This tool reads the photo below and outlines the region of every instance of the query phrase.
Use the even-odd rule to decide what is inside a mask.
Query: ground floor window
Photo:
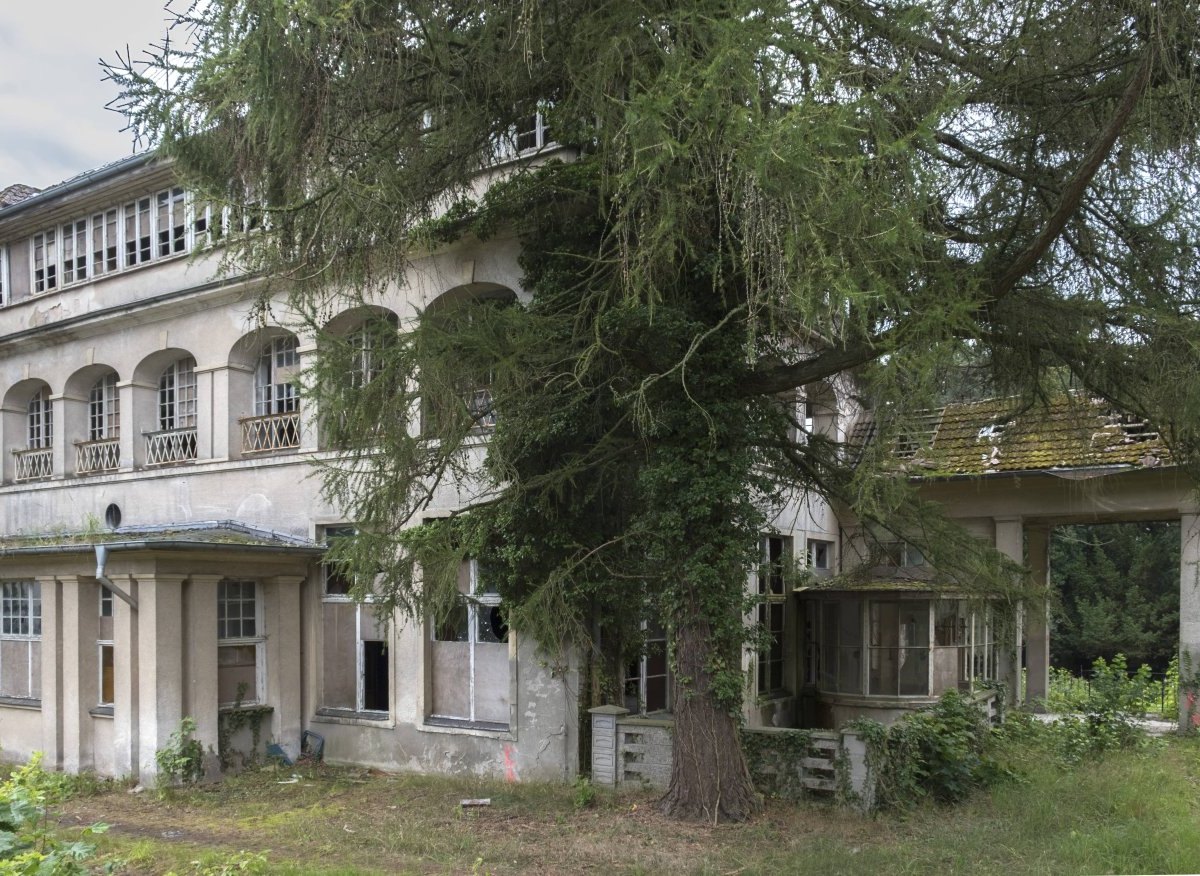
[[[643,623],[643,646],[640,655],[628,664],[623,682],[623,704],[631,713],[640,714],[670,711],[672,704],[672,679],[669,664],[667,632],[659,623]]]
[[[358,604],[346,598],[326,597],[322,604],[322,707],[385,714],[390,712],[389,655],[386,625],[379,622],[370,603]]]
[[[788,540],[781,536],[763,536],[760,546],[760,564],[756,574],[757,613],[756,618],[764,642],[756,654],[756,672],[757,694],[761,697],[779,695],[785,691],[785,674],[786,618],[787,596],[784,583],[786,564],[788,560]]]
[[[5,581],[0,584],[0,696],[28,699],[40,699],[41,649],[41,602],[40,583],[33,581]]]
[[[113,642],[98,642],[99,670],[99,692],[97,706],[113,706],[115,699],[115,650]]]
[[[473,724],[505,730],[509,725],[511,671],[509,649],[509,631],[504,618],[500,596],[487,581],[477,562],[472,559],[461,564],[458,579],[460,599],[453,611],[431,625],[430,670],[430,718]]]
[[[934,696],[952,688],[967,688],[975,681],[995,678],[997,670],[991,607],[957,599],[841,597],[805,602],[806,678],[826,692],[887,696]]]
[[[262,633],[261,606],[257,582],[250,580],[236,580],[224,579],[218,584],[218,700],[221,705],[256,704],[262,701],[263,691],[262,651],[265,639]]]

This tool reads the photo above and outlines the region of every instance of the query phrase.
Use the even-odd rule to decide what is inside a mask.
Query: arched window
[[[197,386],[195,372],[195,359],[189,356],[175,361],[163,371],[159,379],[158,398],[158,431],[147,435],[145,465],[173,464],[195,459],[198,452],[197,429]]]
[[[120,427],[119,412],[119,398],[116,373],[110,373],[96,382],[90,390],[89,399],[89,422],[88,441],[112,440],[119,438]]]
[[[165,431],[196,427],[197,393],[194,358],[186,357],[173,363],[165,369],[160,378],[158,399],[159,407],[159,429]]]
[[[33,395],[28,404],[27,411],[27,449],[50,449],[53,445],[53,431],[52,410],[48,388],[44,387]]]
[[[363,325],[350,333],[347,337],[352,353],[349,375],[349,382],[352,387],[359,388],[369,383],[377,377],[382,370],[379,357],[383,339],[377,335],[379,330]]]
[[[255,373],[255,416],[295,412],[299,405],[297,381],[299,364],[298,341],[294,336],[284,336],[273,339],[263,347]]]

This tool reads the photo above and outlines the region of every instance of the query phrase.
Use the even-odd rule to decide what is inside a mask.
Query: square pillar
[[[1009,642],[996,642],[999,651],[998,673],[1008,689],[1007,705],[1013,708],[1022,702],[1020,681],[1022,664],[1021,655],[1023,632],[1022,627],[1023,605],[1019,603],[1014,606],[1012,638]],[[1023,520],[1019,518],[995,518],[995,548],[1006,557],[1021,566],[1025,566]]]
[[[1185,731],[1200,727],[1200,635],[1200,514],[1189,512],[1181,514],[1180,622],[1180,678],[1179,715],[1180,729]]]
[[[177,729],[183,716],[183,656],[184,644],[181,640],[182,622],[182,587],[180,581],[141,575],[138,579],[138,680],[139,776],[143,782],[152,781],[157,772],[155,754],[167,741],[170,734]]]
[[[62,746],[63,740],[62,703],[63,660],[62,650],[61,593],[58,579],[52,576],[40,576],[36,578],[40,588],[41,620],[40,663],[40,693],[42,728],[41,749],[44,753],[44,763],[48,768],[59,769],[63,767]]]
[[[118,392],[120,408],[120,468],[124,470],[144,466],[146,453],[145,433],[157,431],[159,424],[157,401],[158,393],[158,384],[138,383],[132,380],[118,383]]]
[[[206,773],[217,770],[216,754],[218,749],[219,729],[217,624],[218,584],[223,575],[191,575],[184,588],[183,609],[183,645],[184,713],[195,720],[197,728],[195,737],[200,741],[205,753]]]
[[[68,772],[80,772],[94,767],[93,736],[91,710],[99,701],[98,633],[99,619],[99,585],[92,577],[72,576],[62,579],[62,648],[62,768]]]
[[[1044,711],[1044,702],[1049,690],[1050,648],[1050,579],[1049,548],[1051,532],[1050,527],[1031,527],[1026,531],[1028,559],[1032,585],[1042,594],[1042,599],[1027,604],[1024,619],[1026,670],[1026,683],[1025,700],[1033,705],[1036,711]]]
[[[318,412],[316,403],[312,396],[307,392],[308,380],[306,376],[304,388],[301,393],[301,401],[299,409],[300,435],[300,450],[305,451],[317,451],[320,447],[320,439],[318,421]],[[313,357],[319,354],[315,339],[301,335],[297,350],[302,366],[313,361]]]
[[[113,717],[114,771],[117,776],[138,777],[140,760],[139,705],[139,611],[114,595],[114,696]],[[131,578],[116,582],[136,603],[140,596],[138,582]]]
[[[293,759],[298,756],[304,716],[302,710],[303,699],[301,661],[297,658],[301,653],[301,593],[305,578],[298,576],[276,576],[263,580],[264,602],[263,616],[270,625],[266,630],[266,703],[272,706],[271,735]]]

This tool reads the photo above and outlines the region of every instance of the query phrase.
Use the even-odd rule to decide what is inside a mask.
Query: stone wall
[[[854,733],[775,728],[750,728],[743,730],[748,763],[757,788],[764,795],[789,799],[822,797],[866,809],[872,808],[874,794],[867,763],[866,744]],[[614,787],[634,783],[662,789],[669,784],[672,765],[672,720],[630,716],[627,710],[613,705],[592,708],[592,750],[591,777],[594,784]]]

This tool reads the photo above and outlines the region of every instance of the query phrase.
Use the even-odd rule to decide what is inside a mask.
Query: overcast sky
[[[132,138],[128,132],[122,133],[123,117],[104,107],[117,93],[114,83],[101,81],[100,58],[113,59],[118,50],[124,55],[127,43],[137,56],[146,47],[161,40],[165,30],[164,0],[0,0],[0,188],[17,181],[42,188],[132,153]]]

